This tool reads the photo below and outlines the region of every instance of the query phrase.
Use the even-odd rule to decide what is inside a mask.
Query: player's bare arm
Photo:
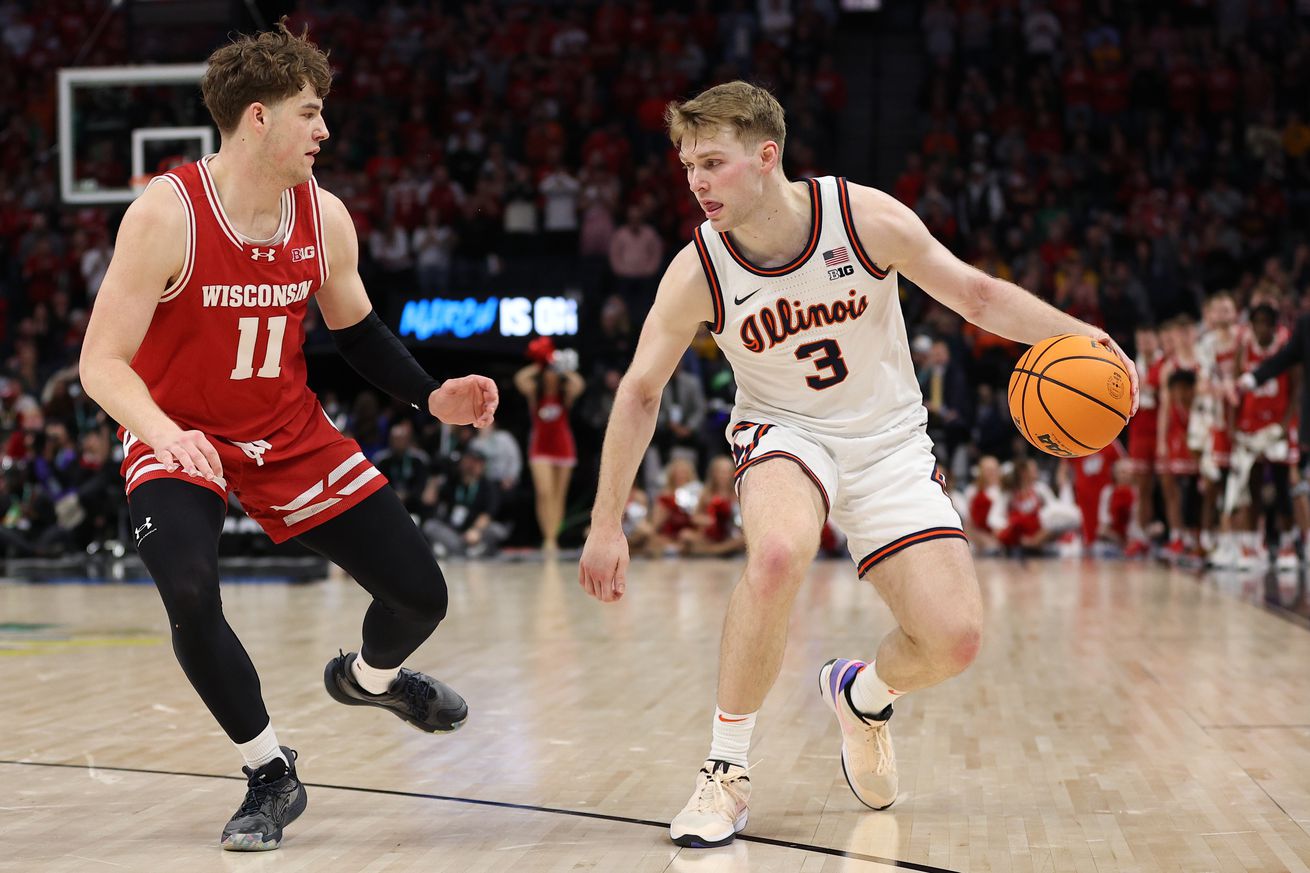
[[[643,327],[632,362],[617,391],[603,443],[600,474],[592,515],[592,525],[580,560],[579,581],[587,593],[607,603],[618,599],[624,594],[629,551],[620,521],[640,462],[653,436],[662,390],[694,337],[700,323],[713,319],[712,300],[694,245],[689,244],[674,258],[661,281],[656,298]]]
[[[439,382],[422,370],[410,353],[376,315],[358,272],[358,238],[348,211],[338,197],[320,189],[324,237],[329,265],[329,276],[316,296],[323,318],[342,352],[352,366],[374,385],[449,424],[470,424],[480,428],[492,423],[498,403],[498,390],[494,381],[484,376],[471,375]]]
[[[865,186],[850,185],[853,214],[859,236],[873,246],[869,253],[882,267],[892,266],[934,298],[988,332],[1029,345],[1056,334],[1086,335],[1107,346],[1119,357],[1131,380],[1134,413],[1138,404],[1138,379],[1135,364],[1106,332],[1064,313],[1017,285],[989,275],[958,259],[928,231],[920,218],[912,210],[888,194]]]
[[[116,421],[152,448],[158,460],[171,470],[179,466],[191,475],[217,480],[223,475],[218,453],[199,430],[184,430],[157,405],[144,382],[130,366],[153,319],[161,295],[182,269],[187,245],[184,206],[170,187],[160,184],[151,186],[127,209],[119,229],[114,252],[89,322],[80,357],[80,374],[84,390]]]

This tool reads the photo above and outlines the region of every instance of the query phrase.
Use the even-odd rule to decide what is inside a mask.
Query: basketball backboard
[[[175,165],[214,151],[215,132],[201,101],[198,84],[206,66],[202,64],[66,68],[58,73],[58,125],[60,188],[63,201],[70,204],[105,204],[130,202],[143,190],[149,179]]]

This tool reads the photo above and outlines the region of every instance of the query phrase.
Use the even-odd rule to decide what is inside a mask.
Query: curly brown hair
[[[283,15],[273,30],[252,35],[240,35],[211,54],[201,84],[203,100],[221,133],[228,135],[236,130],[243,112],[253,103],[274,103],[292,96],[308,83],[321,100],[330,92],[332,76],[327,55],[307,38],[307,25],[298,36],[289,31]]]

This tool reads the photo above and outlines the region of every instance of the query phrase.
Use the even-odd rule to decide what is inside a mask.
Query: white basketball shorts
[[[922,416],[916,415],[884,432],[868,436],[836,436],[812,432],[747,409],[736,409],[726,432],[733,453],[738,490],[753,466],[770,459],[785,459],[800,466],[818,488],[832,521],[848,536],[848,548],[861,577],[881,561],[917,543],[944,538],[965,539],[960,518],[946,492],[944,476],[939,472]]]

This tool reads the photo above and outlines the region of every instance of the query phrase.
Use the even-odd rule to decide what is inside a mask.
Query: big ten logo
[[[577,301],[567,297],[542,297],[534,300],[522,297],[509,297],[502,299],[500,307],[500,326],[502,335],[509,337],[524,337],[535,331],[540,336],[576,335],[578,330]]]
[[[853,275],[854,271],[854,267],[850,264],[827,270],[829,280],[835,280]]]
[[[292,263],[297,262],[314,259],[316,255],[316,249],[313,245],[291,249]]]

